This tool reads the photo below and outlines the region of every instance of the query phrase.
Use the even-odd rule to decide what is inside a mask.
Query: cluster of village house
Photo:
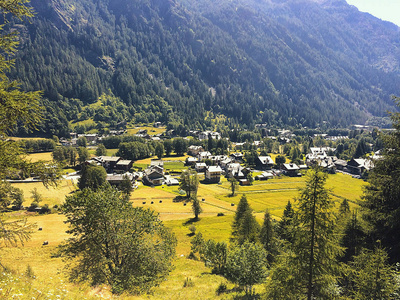
[[[364,171],[369,171],[373,166],[373,160],[369,159],[353,159],[349,161],[341,160],[334,156],[329,156],[328,153],[333,153],[335,149],[327,147],[312,147],[307,155],[304,165],[298,165],[294,163],[285,163],[279,166],[276,165],[270,156],[258,156],[256,160],[256,170],[263,172],[254,179],[264,180],[279,175],[284,174],[288,176],[301,176],[300,171],[316,164],[332,174],[338,171],[348,172],[356,176],[361,176]],[[242,165],[244,161],[242,153],[233,153],[229,155],[213,155],[209,152],[204,150],[202,146],[197,146],[193,145],[189,147],[187,153],[191,156],[186,159],[186,165],[193,168],[200,173],[204,173],[204,182],[209,183],[219,183],[221,177],[234,178],[242,185],[246,185],[250,183],[248,177],[253,170]],[[145,185],[178,185],[179,181],[175,178],[169,175],[165,175],[163,161],[153,160],[150,166],[142,172],[130,172],[133,162],[128,160],[124,160],[119,157],[100,156],[92,159],[86,162],[103,166],[107,172],[107,181],[114,185],[120,184],[126,175],[133,183],[140,178]],[[88,144],[96,144],[101,141],[102,137],[96,134],[85,134],[79,135],[72,133],[71,135],[72,139],[68,141],[62,140],[65,145],[72,145],[76,144],[77,138],[81,136],[85,136]],[[206,140],[210,138],[218,140],[221,139],[220,133],[211,131],[191,131],[190,134],[200,140]],[[288,130],[279,130],[279,137],[270,137],[282,143],[289,142],[294,135]],[[145,129],[137,132],[136,136],[151,140],[160,140],[161,134],[154,136],[150,136]],[[121,135],[126,133],[126,130],[111,131],[109,135]],[[173,131],[168,131],[166,135],[173,136]],[[159,122],[154,124],[154,127],[160,127]],[[260,128],[264,129],[264,124],[258,124]],[[254,141],[253,145],[257,146],[258,141]],[[331,137],[323,136],[326,140]],[[211,165],[205,163],[206,159]],[[240,142],[235,145],[240,146]],[[376,159],[380,157],[373,157]]]
[[[305,164],[299,165],[292,163],[285,163],[280,166],[276,165],[270,156],[257,156],[255,169],[262,172],[254,179],[263,180],[269,179],[282,174],[289,176],[301,176],[300,170],[306,169],[311,165],[317,164],[328,172],[333,173],[338,170],[348,172],[356,176],[360,176],[364,171],[369,171],[373,166],[372,160],[368,159],[353,159],[348,162],[327,154],[336,149],[325,147],[312,147],[306,157]],[[234,178],[242,185],[246,185],[250,184],[248,177],[254,170],[248,167],[243,167],[243,154],[238,152],[227,155],[212,155],[209,151],[205,151],[202,146],[197,146],[193,145],[188,148],[188,154],[191,156],[186,159],[186,165],[193,168],[199,173],[204,173],[204,183],[219,183],[222,175],[228,178]],[[124,160],[119,157],[99,156],[87,161],[86,164],[94,164],[103,166],[107,172],[107,181],[114,185],[119,185],[126,176],[131,180],[133,184],[138,180],[142,180],[143,184],[153,186],[166,184],[167,185],[179,185],[178,179],[166,174],[164,170],[163,161],[159,160],[152,160],[150,166],[141,172],[130,172],[133,164],[132,160]],[[204,163],[207,159],[212,165]]]

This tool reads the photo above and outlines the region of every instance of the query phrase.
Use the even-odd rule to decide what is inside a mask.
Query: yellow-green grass
[[[193,217],[191,202],[189,202],[184,198],[178,201],[174,201],[175,197],[179,195],[179,188],[175,186],[173,187],[162,186],[154,188],[142,186],[131,194],[130,200],[132,201],[134,206],[138,206],[147,207],[155,210],[160,213],[160,218],[163,220],[185,219]],[[225,203],[223,203],[217,199],[208,197],[203,203],[201,194],[198,194],[203,211],[201,216],[215,216],[219,213],[229,214],[233,214],[232,209]]]
[[[137,134],[139,130],[147,130],[147,133],[150,135],[155,135],[160,134],[166,131],[166,127],[160,127],[158,128],[150,126],[143,126],[139,127],[129,128],[127,130],[128,134]]]
[[[36,153],[28,154],[28,157],[26,157],[32,161],[32,162],[43,161],[51,161],[53,160],[52,156],[52,152],[43,152],[39,153]]]
[[[179,156],[171,155],[173,156],[164,157],[161,159],[164,163],[164,169],[167,171],[181,172],[182,170],[186,169],[184,162],[188,156],[187,155]],[[155,156],[149,158],[138,160],[137,160],[133,163],[133,167],[136,168],[146,169],[151,163],[152,160],[157,160],[159,159]]]
[[[361,194],[362,196],[363,189],[367,184],[364,180],[356,179],[348,175],[338,173],[333,175],[329,175],[326,183],[326,187],[330,189],[334,195],[345,198],[351,201],[355,202],[360,199]]]
[[[35,187],[37,190],[42,196],[44,200],[39,204],[42,205],[47,204],[51,207],[55,205],[59,205],[63,203],[66,195],[69,195],[75,191],[76,189],[75,185],[73,184],[71,180],[62,180],[58,182],[58,187],[50,187],[46,188],[41,182],[33,182],[13,183],[12,185],[22,190],[24,194],[24,200],[23,206],[29,206],[32,201],[31,196],[31,192]]]
[[[289,163],[290,161],[290,159],[286,157],[286,156],[285,155],[281,154],[270,153],[269,155],[275,163],[276,159],[276,158],[278,155],[282,155],[285,156],[285,157],[286,161],[285,163]]]
[[[74,122],[70,122],[70,123],[72,126],[74,128],[79,125],[94,126],[96,125],[96,122],[92,119],[88,119],[86,120]]]
[[[164,164],[164,168],[167,172],[168,171],[183,172],[181,171],[187,168],[183,162],[181,161],[165,161]]]
[[[115,156],[117,151],[119,150],[117,149],[106,149],[106,155],[109,156]]]
[[[69,236],[64,232],[67,230],[67,226],[64,222],[65,218],[63,215],[55,214],[50,214],[48,215],[32,215],[28,216],[20,215],[11,218],[11,220],[16,218],[27,217],[28,222],[36,225],[31,236],[31,239],[24,244],[24,246],[12,247],[7,247],[0,249],[0,256],[5,264],[11,265],[14,270],[25,271],[27,264],[31,265],[36,275],[40,278],[52,278],[60,276],[58,273],[64,265],[60,258],[52,258],[52,253],[54,253],[58,244]],[[44,241],[48,241],[48,245],[44,246],[42,245]],[[41,227],[41,232],[37,229]]]
[[[223,277],[212,275],[210,269],[204,266],[202,262],[190,260],[186,258],[190,251],[190,234],[189,226],[194,225],[197,232],[202,232],[204,239],[214,239],[220,241],[229,241],[233,216],[242,193],[246,194],[249,203],[255,212],[258,221],[261,222],[265,211],[267,207],[275,218],[280,217],[288,200],[292,201],[298,194],[297,189],[287,190],[261,190],[269,186],[276,187],[300,186],[305,179],[298,178],[283,177],[258,183],[253,186],[240,186],[237,196],[230,197],[229,184],[222,178],[222,185],[214,184],[199,184],[198,196],[204,212],[200,216],[200,221],[192,222],[193,215],[190,202],[185,207],[182,202],[172,202],[179,193],[179,186],[149,188],[151,187],[141,186],[131,194],[132,205],[149,207],[158,211],[166,226],[173,230],[178,240],[177,251],[177,258],[174,264],[175,268],[167,279],[149,295],[136,296],[123,296],[118,299],[234,299],[235,293],[216,296],[215,291],[221,282],[227,283],[228,289],[234,288]],[[35,230],[30,241],[23,247],[0,249],[0,255],[3,263],[23,272],[29,263],[38,278],[35,282],[35,286],[45,290],[50,289],[51,285],[62,286],[71,291],[66,299],[73,299],[80,287],[69,284],[65,285],[66,274],[63,270],[64,262],[59,258],[52,257],[56,246],[67,237],[64,216],[57,214],[50,215],[27,215],[28,221],[35,223],[44,229],[41,231]],[[328,176],[327,187],[333,187],[333,200],[338,203],[342,201],[342,197],[349,199],[356,199],[360,197],[362,186],[366,183],[341,174]],[[17,186],[26,185],[25,197],[30,196],[29,191],[36,186],[44,195],[46,190],[41,183],[22,183]],[[63,201],[64,195],[69,193],[72,186],[67,181],[62,184],[61,190],[48,191],[49,195],[60,192]],[[100,289],[92,289],[82,286],[81,296],[89,298]],[[190,278],[194,285],[193,287],[182,287],[186,278]],[[50,241],[48,246],[41,246],[44,240]],[[261,292],[264,286],[258,285],[256,291]],[[224,216],[217,217],[218,212],[224,212]]]
[[[161,159],[164,163],[169,162],[174,162],[178,161],[181,162],[185,161],[188,156],[189,158],[189,155],[186,155],[178,156],[174,154],[169,155],[171,156],[166,156]],[[158,158],[157,156],[153,156],[151,157],[139,160],[136,160],[135,163],[142,164],[150,165],[152,160],[158,160]]]
[[[45,140],[45,138],[33,137],[9,137],[10,139],[15,141],[28,140]]]

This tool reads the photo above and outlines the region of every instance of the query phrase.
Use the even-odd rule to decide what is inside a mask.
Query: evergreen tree
[[[400,166],[400,113],[392,113],[391,118],[393,125],[394,131],[388,134],[384,138],[383,158],[374,162],[374,167],[370,173],[368,181],[369,183],[365,188],[361,203],[363,210],[363,217],[370,226],[371,230],[369,234],[372,241],[380,240],[384,248],[388,253],[390,262],[397,262],[400,256],[400,200]],[[397,105],[400,105],[400,98],[396,98]]]
[[[267,295],[272,299],[334,299],[338,297],[339,292],[336,288],[341,269],[340,265],[337,260],[343,251],[339,244],[339,240],[335,231],[335,217],[333,213],[333,204],[325,187],[324,187],[327,175],[321,171],[312,169],[307,174],[306,187],[302,189],[297,200],[298,206],[295,216],[295,224],[293,240],[285,254],[280,257],[272,271],[267,288]]]
[[[290,201],[289,199],[287,204],[288,205],[286,205],[281,219],[278,224],[277,229],[277,233],[280,238],[287,241],[291,241],[292,233],[291,234],[292,229],[293,221],[295,214],[294,210]]]
[[[8,140],[7,134],[16,128],[17,123],[21,124],[27,129],[34,129],[42,119],[41,108],[39,102],[42,93],[36,92],[27,92],[21,91],[17,82],[9,80],[6,73],[10,71],[13,64],[12,58],[18,46],[18,36],[16,30],[9,33],[3,33],[4,28],[10,16],[21,20],[27,18],[31,18],[33,14],[32,8],[28,5],[28,1],[22,0],[17,1],[0,1],[0,10],[3,16],[3,23],[0,27],[0,64],[0,164],[0,180],[4,182],[6,177],[20,171],[29,174],[33,173],[40,177],[45,185],[54,183],[57,178],[57,168],[48,167],[44,162],[33,163],[25,159],[25,153],[18,143]],[[34,225],[27,224],[26,220],[6,221],[0,216],[0,247],[4,245],[16,245],[29,239]]]
[[[350,213],[350,206],[347,199],[345,197],[341,203],[339,209],[339,214],[342,215],[348,215],[346,214]]]
[[[261,227],[259,241],[260,239],[260,243],[264,246],[264,248],[267,252],[267,259],[269,263],[273,263],[275,255],[277,255],[278,251],[277,249],[277,245],[273,223],[269,210],[266,210],[263,223]]]
[[[234,220],[232,224],[232,230],[231,234],[232,238],[230,239],[236,239],[240,225],[241,220],[245,214],[245,212],[249,210],[251,211],[251,209],[248,203],[247,198],[245,194],[244,193],[238,203],[234,218]]]
[[[347,262],[351,260],[354,256],[359,255],[361,251],[366,245],[366,235],[364,229],[359,220],[355,211],[354,210],[351,217],[347,221],[344,228],[343,235],[341,243],[345,250],[341,261]]]
[[[380,247],[376,247],[374,251],[366,250],[362,251],[359,255],[355,256],[354,260],[351,264],[351,273],[350,277],[352,280],[350,291],[354,299],[361,300],[367,299],[376,300],[374,299],[385,300],[398,299],[399,295],[398,293],[400,286],[398,279],[398,275],[392,267],[388,263],[388,257],[386,252]]]
[[[253,214],[251,209],[247,209],[244,213],[239,222],[239,228],[238,228],[236,237],[234,237],[234,241],[235,241],[240,245],[241,245],[246,242],[249,242],[254,243],[259,241],[260,230],[260,226],[256,220]]]

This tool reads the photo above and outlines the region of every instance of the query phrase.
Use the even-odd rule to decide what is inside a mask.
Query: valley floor
[[[191,204],[184,201],[176,201],[176,197],[180,195],[179,186],[161,186],[153,188],[141,185],[132,193],[130,198],[134,206],[142,206],[149,207],[160,213],[160,217],[168,227],[172,228],[178,240],[177,255],[173,270],[167,280],[153,290],[153,294],[138,297],[130,296],[125,296],[121,299],[228,299],[236,297],[236,292],[228,293],[217,297],[216,290],[220,283],[225,282],[229,289],[234,289],[233,285],[228,283],[223,277],[211,274],[211,270],[199,261],[187,259],[190,249],[190,233],[189,226],[194,225],[197,232],[201,232],[204,238],[228,242],[234,213],[242,193],[246,195],[257,219],[261,223],[265,210],[269,209],[274,218],[279,219],[289,199],[295,205],[294,199],[298,194],[298,189],[304,187],[304,177],[293,178],[283,176],[278,178],[266,181],[255,181],[252,186],[240,186],[237,195],[231,197],[229,184],[224,178],[220,184],[200,184],[198,194],[203,211],[198,222],[193,222],[193,216]],[[65,264],[60,257],[55,257],[56,246],[68,237],[66,233],[67,226],[63,215],[56,213],[45,215],[36,215],[25,212],[7,213],[6,218],[13,219],[26,217],[30,223],[35,223],[37,227],[30,240],[23,246],[10,248],[6,247],[0,249],[1,262],[20,274],[25,272],[29,264],[37,278],[31,283],[30,295],[35,299],[36,290],[43,289],[42,293],[60,293],[58,299],[80,299],[83,294],[88,300],[95,296],[106,298],[111,296],[106,288],[92,289],[88,287],[69,284],[64,268]],[[360,198],[364,181],[341,174],[335,174],[328,177],[327,184],[333,199],[338,204],[345,198],[349,200],[351,207],[357,206],[357,202]],[[51,207],[62,204],[65,196],[73,193],[75,189],[74,183],[66,179],[56,188],[45,189],[40,183],[18,183],[14,185],[24,190],[24,194],[27,199],[30,191],[36,186],[44,198],[43,204],[47,204]],[[190,279],[193,286],[189,287],[183,286],[186,279]],[[0,291],[0,298],[5,295],[7,286]],[[256,291],[262,292],[263,286],[256,286]],[[47,297],[42,299],[57,299],[56,297]],[[43,246],[43,241],[48,241],[48,245]],[[21,295],[17,299],[28,299]],[[24,205],[30,205],[28,199]]]

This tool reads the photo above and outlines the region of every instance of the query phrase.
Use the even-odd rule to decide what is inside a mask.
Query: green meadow
[[[283,176],[265,181],[254,181],[253,186],[239,186],[236,195],[232,197],[229,182],[223,177],[220,184],[206,184],[200,183],[198,193],[203,211],[198,222],[193,222],[191,203],[186,203],[178,186],[169,186],[149,187],[141,185],[131,195],[130,200],[134,206],[142,206],[151,208],[158,212],[162,221],[175,232],[178,242],[176,251],[177,255],[172,273],[161,285],[153,289],[151,294],[138,296],[121,295],[117,299],[235,299],[238,294],[234,292],[217,296],[215,292],[220,283],[226,283],[229,290],[235,287],[222,277],[215,275],[200,261],[186,259],[190,251],[190,233],[189,226],[194,225],[197,232],[202,232],[205,239],[212,239],[229,242],[232,220],[240,197],[245,194],[258,220],[261,224],[265,209],[269,210],[275,219],[279,219],[289,199],[295,205],[294,200],[305,183],[305,177],[289,177]],[[3,247],[0,251],[1,262],[15,271],[15,276],[23,282],[23,274],[29,264],[37,278],[27,283],[19,285],[16,280],[8,287],[27,295],[16,299],[38,299],[38,289],[43,293],[61,296],[53,299],[97,299],[101,297],[108,299],[114,299],[108,288],[103,286],[94,288],[83,285],[69,283],[65,269],[65,262],[55,254],[57,246],[68,237],[64,216],[60,214],[38,215],[25,212],[7,213],[7,219],[27,218],[28,222],[37,224],[31,238],[24,246],[12,247]],[[342,174],[328,175],[327,185],[333,199],[338,205],[345,198],[349,200],[352,207],[356,207],[366,182]],[[45,188],[41,183],[19,183],[13,185],[24,190],[25,200],[24,205],[30,205],[30,192],[35,186],[43,197],[43,204],[47,204],[51,207],[62,204],[66,195],[72,194],[76,188],[73,182],[65,180],[59,183],[58,187]],[[165,158],[164,166],[177,171],[184,168],[182,159],[173,161],[171,157]],[[184,287],[184,281],[189,279],[194,284],[190,287]],[[264,286],[258,285],[255,291],[262,292]],[[5,289],[0,292],[0,299],[4,299]],[[146,166],[151,160],[139,162]],[[50,242],[46,247],[42,245],[43,241]]]

